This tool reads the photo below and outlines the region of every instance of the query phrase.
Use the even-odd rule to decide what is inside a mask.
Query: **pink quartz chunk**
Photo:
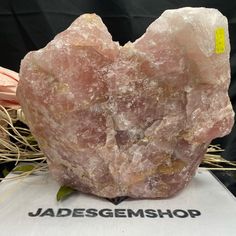
[[[27,54],[21,64],[19,85],[17,95],[32,132],[38,140],[41,149],[46,155],[51,174],[60,184],[70,186],[84,192],[110,198],[121,196],[129,196],[135,198],[165,198],[173,195],[186,186],[192,178],[202,159],[211,140],[229,133],[233,125],[234,115],[228,95],[228,89],[230,78],[228,26],[226,18],[216,9],[196,8],[184,8],[175,10],[167,10],[148,27],[146,33],[133,43],[128,43],[122,47],[114,41],[102,21],[96,14],[85,14],[76,19],[68,29],[58,35],[44,48]],[[215,32],[220,28],[223,33],[223,51],[217,54]]]

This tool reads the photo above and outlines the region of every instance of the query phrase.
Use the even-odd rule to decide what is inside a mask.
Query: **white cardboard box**
[[[199,171],[188,187],[175,197],[170,199],[160,200],[125,200],[117,206],[107,200],[88,195],[77,193],[62,202],[56,202],[56,194],[60,186],[47,175],[43,176],[32,176],[16,181],[5,181],[0,184],[0,235],[15,236],[72,236],[76,235],[87,236],[153,236],[159,235],[192,236],[197,235],[218,236],[236,236],[236,198],[219,182],[207,171]]]

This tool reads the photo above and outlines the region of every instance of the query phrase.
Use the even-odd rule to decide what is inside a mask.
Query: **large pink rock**
[[[232,127],[234,114],[227,93],[230,80],[229,54],[230,50],[227,20],[218,10],[202,8],[184,8],[165,11],[158,19],[149,26],[145,34],[133,43],[128,43],[122,47],[112,39],[101,19],[96,14],[85,14],[76,19],[68,29],[58,35],[44,48],[27,54],[21,63],[20,78],[17,95],[30,127],[47,159],[52,176],[64,185],[68,185],[81,191],[105,197],[128,196],[136,198],[160,198],[172,196],[186,185],[192,178],[211,140],[229,133]],[[225,48],[221,53],[216,53],[215,31],[219,28],[223,28]]]

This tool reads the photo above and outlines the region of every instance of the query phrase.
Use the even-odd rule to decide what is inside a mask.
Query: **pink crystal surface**
[[[28,53],[21,63],[20,78],[17,95],[32,132],[38,140],[41,150],[45,153],[51,174],[60,184],[70,186],[81,191],[105,197],[129,196],[135,198],[163,198],[172,196],[184,187],[192,178],[202,159],[211,140],[229,133],[233,124],[234,116],[228,94],[230,78],[228,26],[227,20],[217,9],[195,8],[184,8],[166,11],[148,27],[146,33],[133,43],[129,42],[122,47],[114,41],[100,18],[94,14],[85,14],[76,19],[69,28],[55,37],[45,48]],[[215,30],[220,27],[224,29],[225,43],[225,51],[219,54],[215,53]]]

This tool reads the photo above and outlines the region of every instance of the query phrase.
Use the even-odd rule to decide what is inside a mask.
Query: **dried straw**
[[[31,174],[44,172],[47,171],[46,158],[39,148],[35,139],[28,128],[25,128],[16,126],[16,122],[20,120],[21,122],[25,122],[24,116],[21,110],[7,109],[0,105],[0,118],[1,124],[5,124],[0,126],[0,130],[3,135],[0,138],[0,164],[5,163],[14,162],[15,165],[25,163],[33,163],[35,167],[31,170],[26,172],[19,173],[19,175],[12,177],[6,179],[16,179],[20,178],[25,177]]]
[[[225,150],[221,149],[219,145],[210,145],[207,150],[206,155],[205,153],[204,157],[202,161],[202,164],[206,165],[210,165],[212,167],[199,167],[200,169],[217,170],[236,170],[236,162],[234,161],[229,161],[223,158],[220,154],[221,153]],[[225,165],[231,167],[224,167]]]

